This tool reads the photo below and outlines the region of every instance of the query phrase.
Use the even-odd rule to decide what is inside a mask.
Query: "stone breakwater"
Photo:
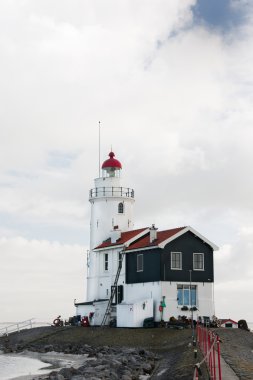
[[[7,338],[0,339],[0,344],[6,353],[11,352],[26,352],[40,353],[40,358],[45,361],[43,355],[54,357],[54,352],[79,356],[78,366],[71,364],[72,368],[63,368],[54,370],[48,375],[44,375],[39,378],[54,380],[66,380],[70,379],[77,380],[99,380],[103,379],[142,380],[149,378],[160,380],[187,380],[192,378],[194,364],[196,360],[193,355],[193,348],[189,346],[191,339],[191,330],[174,330],[161,328],[147,329],[113,329],[66,327],[68,328],[41,328],[22,331],[16,334],[12,334]],[[57,363],[49,360],[47,362],[55,364],[53,368],[57,368]],[[81,364],[79,355],[84,355]]]
[[[202,359],[201,354],[198,349],[198,358],[194,357],[190,330],[173,330],[164,328],[148,329],[112,329],[90,328],[79,328],[71,327],[58,329],[49,327],[22,331],[0,339],[0,346],[6,352],[22,352],[26,350],[40,353],[43,361],[43,353],[54,357],[53,352],[76,355],[81,355],[78,360],[78,365],[70,364],[72,368],[62,368],[57,372],[53,369],[58,366],[55,362],[50,375],[41,376],[41,379],[60,380],[97,380],[106,379],[141,380],[149,377],[153,380],[192,380],[194,364]],[[253,333],[237,329],[227,329],[222,328],[214,330],[221,337],[221,352],[224,359],[234,371],[240,380],[253,380]],[[203,372],[206,368],[202,367],[202,380],[208,379],[208,375]]]
[[[141,376],[150,375],[155,367],[155,364],[158,358],[155,354],[144,350],[132,349],[126,349],[103,347],[97,348],[96,349],[87,345],[76,351],[76,353],[86,355],[82,365],[77,368],[69,367],[71,368],[63,368],[58,371],[53,371],[43,379],[58,380],[86,380],[84,379],[97,380],[107,379],[114,380],[136,380],[141,378]],[[66,348],[64,352],[73,352],[73,349]]]

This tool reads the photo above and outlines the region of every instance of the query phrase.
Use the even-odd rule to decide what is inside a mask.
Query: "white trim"
[[[91,251],[96,252],[100,252],[105,250],[109,250],[121,248],[124,248],[124,245],[122,244],[118,245],[112,245],[105,247],[97,249],[94,249]]]
[[[193,228],[189,226],[188,226],[183,229],[169,238],[165,240],[158,245],[160,248],[164,248],[168,243],[183,235],[184,234],[189,231],[199,238],[204,242],[213,248],[213,250],[217,250],[220,248],[213,243],[207,239]]]
[[[175,251],[171,252],[171,264],[170,269],[173,270],[182,270],[182,252],[173,252]],[[176,268],[172,267],[172,254],[180,254],[180,268]]]
[[[204,271],[205,269],[204,257],[204,253],[200,252],[193,252],[193,270],[196,271]],[[194,259],[194,255],[202,255],[203,259],[203,267],[202,269],[194,268],[194,263],[195,263]]]
[[[156,248],[160,248],[159,247],[157,244],[156,246],[152,246],[140,248],[130,249],[128,251],[128,249],[124,252],[128,253],[129,251],[130,253],[132,252],[136,252],[148,250]]]
[[[125,242],[124,245],[127,247],[136,240],[140,238],[146,234],[149,233],[149,228],[147,228],[141,232],[137,235],[136,235],[132,238]]]

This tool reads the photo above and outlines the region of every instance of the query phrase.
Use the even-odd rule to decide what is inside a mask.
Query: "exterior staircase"
[[[123,262],[125,255],[125,251],[123,250],[119,253],[121,253],[121,261],[120,259],[113,286],[111,288],[111,295],[108,301],[108,304],[102,321],[100,327],[104,327],[107,323],[108,318],[112,317],[111,316],[112,310],[112,303],[117,290],[117,287],[118,281],[122,267]]]

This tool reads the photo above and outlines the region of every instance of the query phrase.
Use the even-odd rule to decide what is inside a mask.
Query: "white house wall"
[[[99,251],[94,253],[96,255],[97,269],[96,274],[93,278],[89,277],[88,280],[88,288],[93,287],[91,291],[93,295],[93,299],[106,299],[110,297],[111,291],[111,286],[114,284],[115,278],[118,268],[119,260],[118,262],[119,253],[123,248],[115,248],[115,249]],[[118,285],[124,285],[125,281],[125,259],[124,257],[120,276],[118,280]],[[108,255],[108,271],[105,271],[104,262],[105,253],[109,254]]]
[[[128,284],[124,286],[124,302],[129,303],[133,302],[133,298],[134,300],[138,300],[149,299],[147,298],[153,299],[153,315],[156,321],[159,321],[159,312],[158,312],[162,294],[161,289],[161,282],[147,282],[149,283],[144,283]]]
[[[132,328],[143,327],[143,323],[146,318],[153,317],[153,299],[149,298],[129,303],[124,303],[117,305],[117,327],[128,327]]]
[[[168,321],[171,316],[176,318],[180,315],[185,315],[189,318],[191,318],[192,314],[191,310],[185,311],[181,311],[182,305],[178,305],[177,296],[177,285],[189,285],[189,283],[177,282],[162,282],[161,285],[162,296],[165,296],[165,302],[166,306],[163,312],[163,320]],[[200,316],[208,316],[210,317],[214,315],[213,292],[213,284],[209,283],[191,283],[197,286],[197,311],[193,311],[193,316],[195,320]]]
[[[139,299],[152,298],[154,302],[153,306],[154,308],[154,318],[157,323],[161,320],[161,313],[159,310],[160,302],[162,301],[162,297],[165,296],[165,302],[166,306],[163,311],[163,320],[168,321],[173,315],[176,319],[180,315],[185,315],[191,319],[192,311],[181,311],[182,305],[178,305],[177,296],[177,282],[161,282],[153,282],[133,284],[127,284],[124,288],[124,302],[131,303],[133,299],[137,300]],[[197,286],[197,310],[192,313],[195,320],[200,316],[213,316],[214,312],[213,297],[213,285],[209,283],[191,283]],[[180,282],[180,285],[189,285],[189,283],[184,283]]]
[[[88,316],[95,311],[95,309],[93,305],[76,305],[76,315],[81,315],[81,317]]]

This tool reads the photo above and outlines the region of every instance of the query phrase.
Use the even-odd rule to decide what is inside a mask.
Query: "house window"
[[[109,262],[108,253],[105,253],[104,256],[104,271],[108,271],[108,270],[109,264],[108,266]]]
[[[111,286],[111,294],[115,293],[114,294],[112,302],[112,304],[116,305],[117,304],[121,303],[123,299],[124,295],[124,290],[123,285],[116,286],[112,285],[114,286]]]
[[[118,266],[121,266],[122,267],[123,256],[122,252],[119,252],[118,255]]]
[[[176,270],[181,270],[182,268],[182,253],[180,252],[171,252],[171,269]]]
[[[123,214],[124,212],[124,205],[122,202],[118,204],[118,213]]]
[[[177,297],[178,305],[191,306],[196,306],[196,294],[197,286],[193,285],[190,288],[190,285],[177,285]]]
[[[204,270],[204,254],[202,253],[193,253],[193,270]]]
[[[143,271],[143,254],[138,254],[137,257],[137,272],[139,272]]]

